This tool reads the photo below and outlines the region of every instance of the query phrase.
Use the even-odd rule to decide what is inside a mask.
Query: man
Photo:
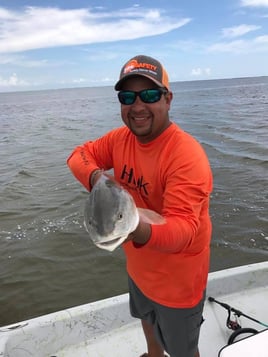
[[[169,119],[169,112],[173,96],[169,86],[167,73],[158,60],[140,54],[128,61],[122,68],[119,80],[115,86],[121,106],[121,116],[125,126],[113,130],[97,140],[88,142],[76,148],[68,159],[68,165],[75,176],[89,191],[104,170],[114,169],[114,179],[130,192],[138,207],[151,209],[161,214],[165,219],[165,225],[151,225],[140,220],[137,229],[130,234],[126,242],[122,245],[126,255],[129,282],[131,314],[141,320],[149,352],[142,355],[146,357],[164,357],[164,350],[172,357],[199,357],[198,343],[209,264],[209,250],[211,235],[211,224],[209,214],[209,198],[212,188],[212,175],[207,157],[200,145],[193,137],[186,133]]]

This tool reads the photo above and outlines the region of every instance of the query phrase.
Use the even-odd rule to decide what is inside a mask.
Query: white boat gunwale
[[[35,356],[42,357],[55,356],[60,357],[74,356],[79,357],[90,356],[95,357],[99,356],[112,355],[119,357],[126,355],[136,357],[145,351],[145,347],[139,321],[129,316],[128,293],[74,307],[6,326],[0,327],[0,357],[22,357]],[[228,303],[234,301],[235,308],[248,309],[248,305],[243,306],[243,301],[248,300],[250,294],[254,294],[261,299],[258,303],[267,301],[268,295],[268,261],[209,273],[207,295]],[[226,317],[226,311],[216,304],[206,301],[204,311],[205,323],[201,330],[200,341],[201,355],[215,357],[226,343],[232,331],[228,331],[225,325]],[[255,317],[268,320],[268,308],[266,302],[265,314]],[[250,307],[250,311],[243,311],[254,316],[254,308]],[[252,326],[252,322],[242,320],[248,326]],[[213,341],[213,345],[207,347],[207,341]],[[265,329],[258,326],[259,331]],[[113,355],[112,351],[117,351]]]

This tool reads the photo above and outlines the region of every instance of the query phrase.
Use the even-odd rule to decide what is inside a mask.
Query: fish
[[[90,192],[85,204],[84,215],[84,224],[85,228],[88,233],[90,238],[95,245],[99,248],[112,252],[126,240],[129,234],[137,228],[140,220],[152,224],[165,224],[165,218],[156,212],[152,210],[141,208],[137,208],[134,200],[130,193],[111,177],[103,173],[97,181]]]

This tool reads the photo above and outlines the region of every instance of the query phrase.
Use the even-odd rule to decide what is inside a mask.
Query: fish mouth
[[[127,237],[118,237],[111,240],[108,240],[100,242],[95,242],[95,245],[102,249],[104,249],[109,251],[113,251],[114,250],[120,245],[124,242]]]
[[[116,242],[122,238],[123,237],[118,237],[120,238],[116,238],[108,241],[104,241],[97,244],[101,245],[105,245],[103,246],[107,245],[116,243]]]

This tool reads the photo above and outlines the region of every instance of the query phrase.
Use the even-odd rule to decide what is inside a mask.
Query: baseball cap
[[[125,63],[121,70],[119,79],[115,86],[115,90],[121,90],[122,85],[123,81],[131,76],[137,75],[145,77],[150,79],[160,87],[165,88],[169,90],[169,84],[168,75],[166,71],[162,65],[159,61],[151,57],[143,55],[137,55],[129,60]]]

